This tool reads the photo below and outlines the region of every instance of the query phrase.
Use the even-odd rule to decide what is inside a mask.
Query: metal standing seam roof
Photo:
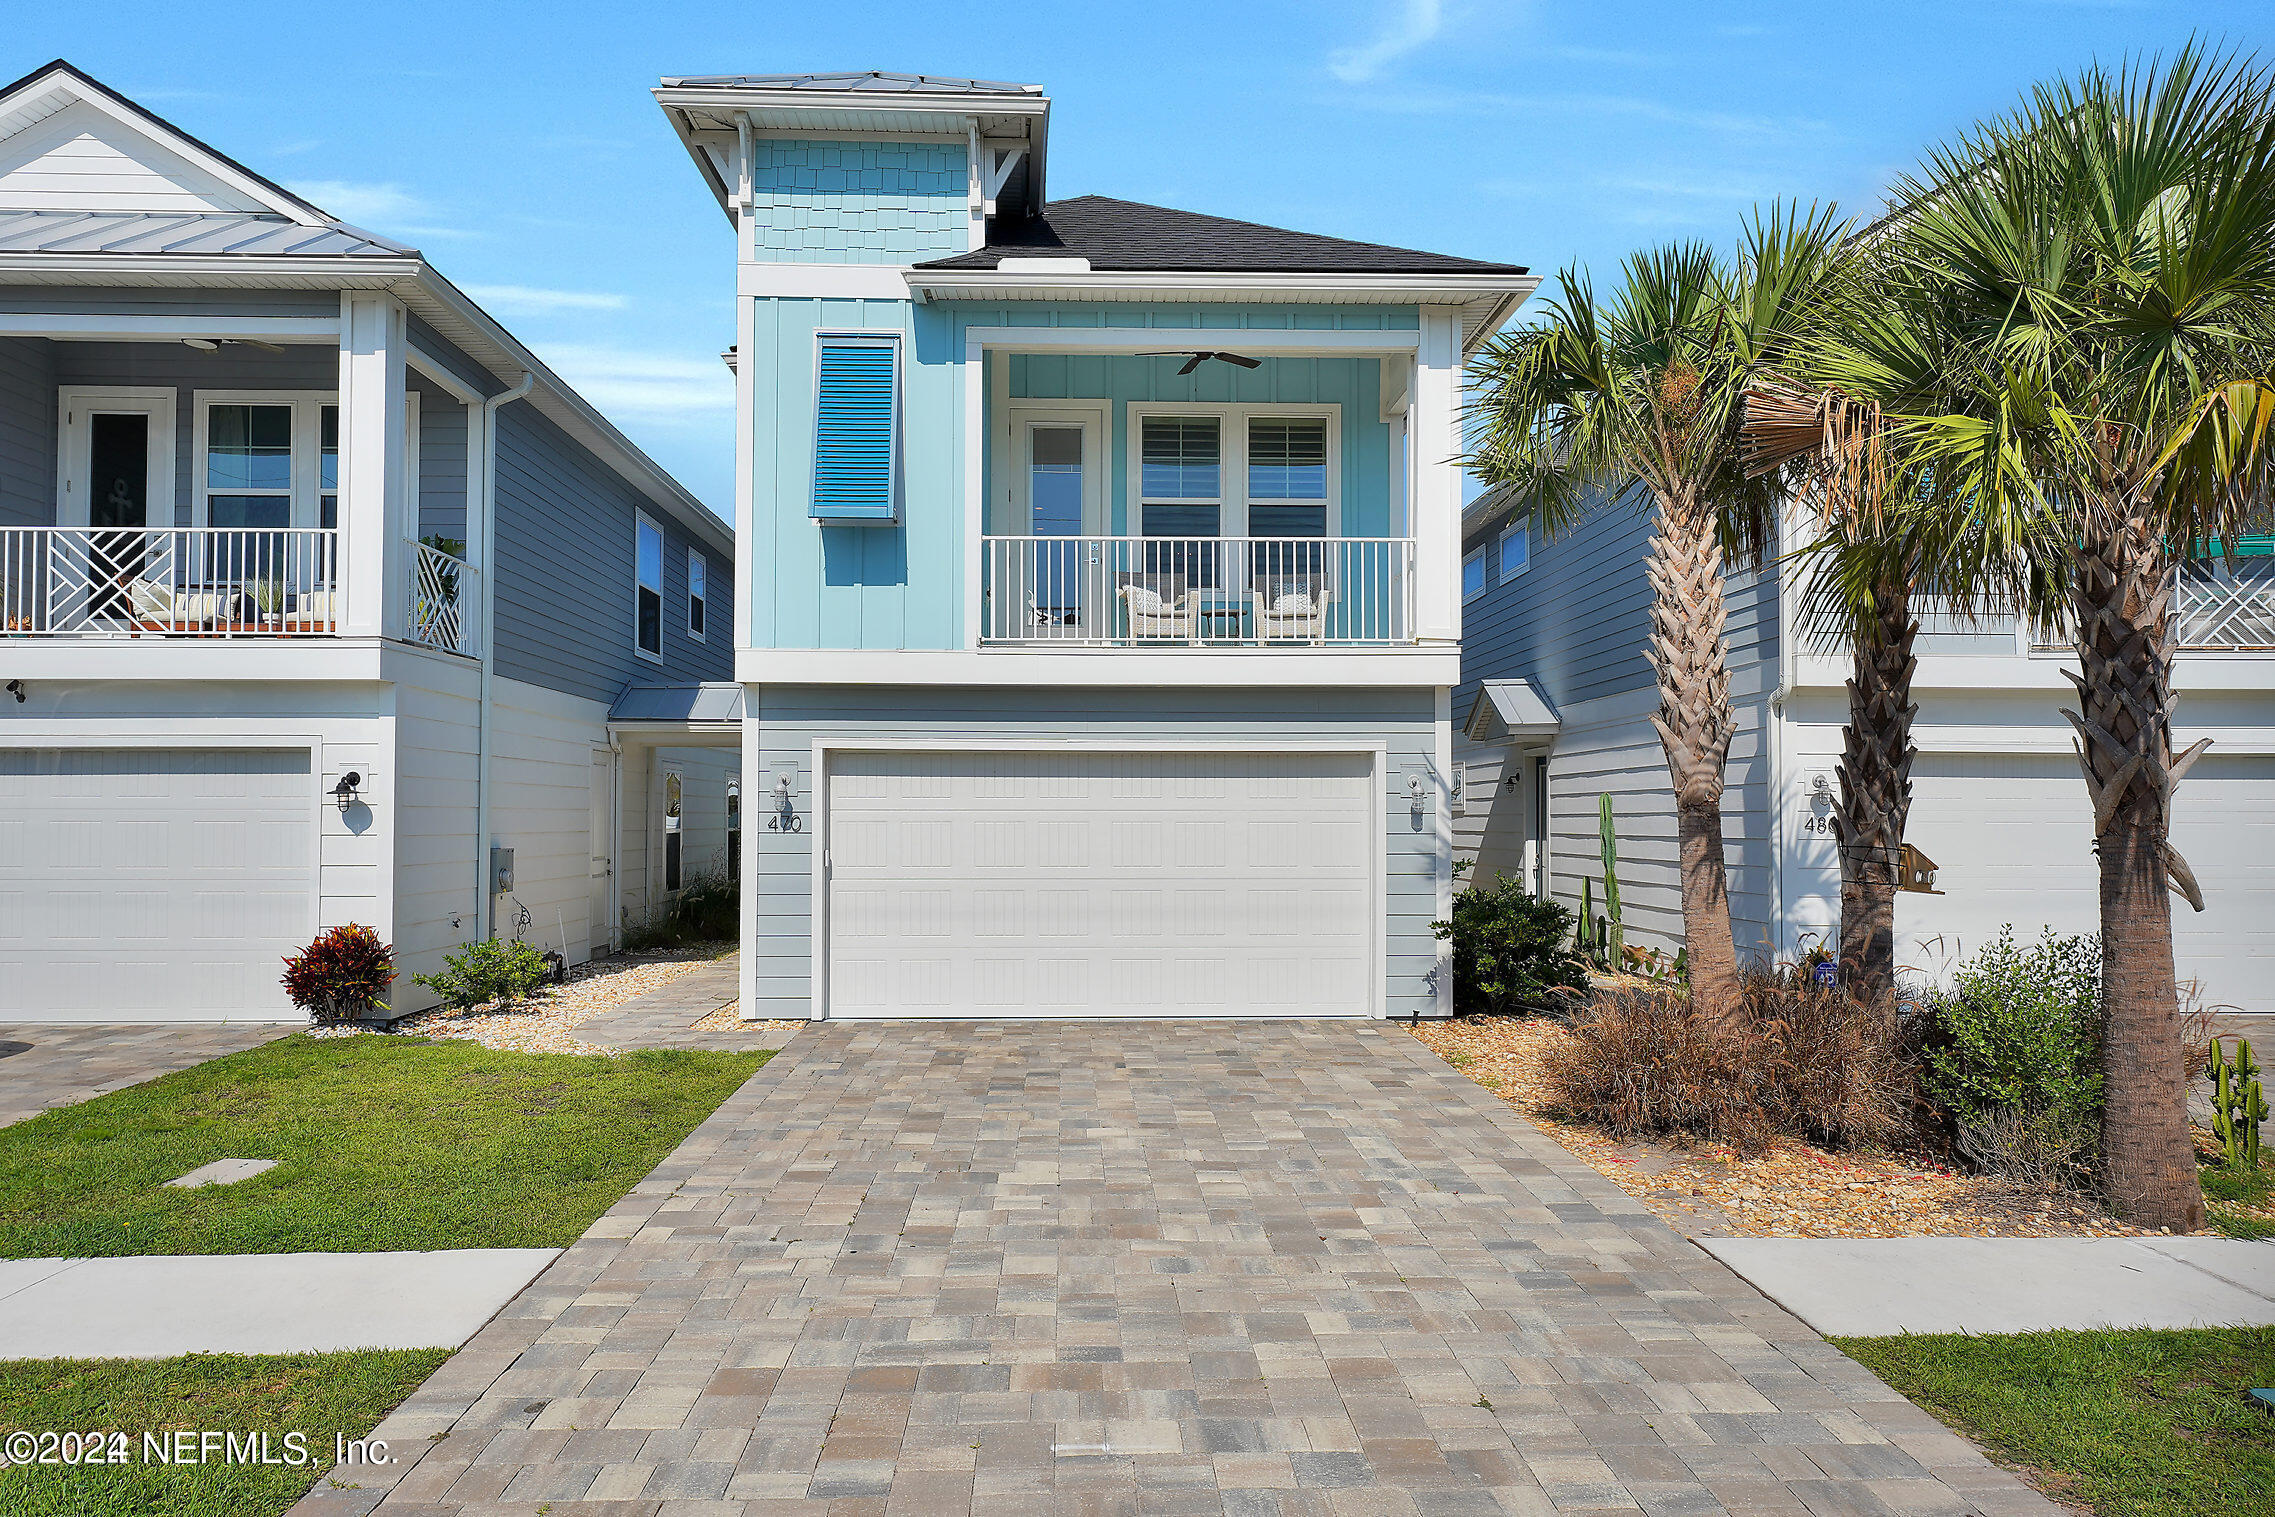
[[[1526,679],[1506,679],[1483,681],[1464,726],[1468,736],[1477,741],[1553,736],[1560,730],[1560,717],[1553,707]]]
[[[665,88],[744,88],[756,90],[799,90],[816,92],[945,95],[1040,95],[1041,85],[882,71],[826,73],[734,74],[671,77],[661,81]]]
[[[744,716],[744,688],[740,684],[711,682],[681,684],[628,684],[612,705],[607,718],[610,723],[640,724],[659,723],[737,723]]]
[[[309,227],[281,216],[258,213],[87,212],[60,210],[0,210],[0,253],[109,254],[147,254],[197,256],[417,257],[416,250],[342,223]]]
[[[998,228],[986,248],[914,265],[920,271],[991,270],[1006,256],[1029,258],[1060,255],[1085,258],[1093,272],[1209,272],[1526,275],[1526,267],[1354,241],[1100,196],[1085,196],[1051,203],[1045,213]]]

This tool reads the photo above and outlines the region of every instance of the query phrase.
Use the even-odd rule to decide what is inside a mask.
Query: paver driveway
[[[1628,1511],[1853,1514],[2055,1511],[1397,1029],[1374,1023],[826,1024],[801,1035],[383,1427],[408,1469],[337,1472],[301,1509],[539,1513],[1440,1513]]]
[[[0,1058],[0,1127],[12,1124],[58,1106],[72,1104],[254,1046],[296,1030],[290,1025],[250,1023],[202,1023],[194,1024],[0,1024],[0,1048],[17,1043],[31,1046]]]

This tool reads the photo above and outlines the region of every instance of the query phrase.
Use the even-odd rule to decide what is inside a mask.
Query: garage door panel
[[[2090,806],[2076,759],[2068,753],[1922,755],[1916,763],[1907,839],[1937,863],[1939,896],[1905,893],[1898,896],[1899,950],[1906,964],[1938,974],[1976,953],[2009,922],[2020,939],[2033,939],[2047,926],[2066,934],[2093,934],[2099,928],[2098,864],[2093,851]],[[2207,1001],[2257,1010],[2275,1009],[2275,978],[2264,967],[2275,958],[2275,786],[2275,755],[2222,755],[2216,746],[2190,772],[2175,796],[2172,838],[2202,884],[2207,910],[2199,915],[2177,896],[2171,899],[2176,966],[2183,980],[2196,979]]]
[[[314,919],[309,764],[306,751],[123,750],[0,750],[0,839],[12,845],[0,852],[8,871],[38,882],[38,888],[0,892],[0,941],[7,945],[9,973],[0,974],[0,1016],[34,1020],[85,1017],[195,1020],[290,1015],[277,981],[280,958],[305,940]]]
[[[1354,755],[898,753],[839,755],[827,778],[829,1009],[835,1016],[1362,1014],[1374,1008],[1372,763]]]

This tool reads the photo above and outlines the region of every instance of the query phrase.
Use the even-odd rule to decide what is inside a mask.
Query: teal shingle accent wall
[[[787,139],[758,141],[755,148],[754,189],[758,219],[757,256],[760,261],[904,264],[966,251],[968,229],[966,147],[948,143],[886,143]]]

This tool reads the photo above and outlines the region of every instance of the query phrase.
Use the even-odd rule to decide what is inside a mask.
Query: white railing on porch
[[[261,638],[335,634],[342,622],[335,529],[0,527],[0,636]]]
[[[2242,558],[2232,570],[2224,563],[2191,563],[2179,569],[2173,605],[2179,621],[2178,645],[2182,651],[2275,653],[2275,558]],[[2069,643],[2041,636],[2032,640],[2033,649],[2042,652],[2066,651]]]
[[[1414,542],[1407,538],[1243,538],[991,536],[982,539],[982,644],[1008,646],[1386,646],[1414,640]]]
[[[413,553],[406,627],[409,640],[460,654],[475,653],[475,629],[471,609],[474,603],[472,565],[423,541],[410,544]]]

